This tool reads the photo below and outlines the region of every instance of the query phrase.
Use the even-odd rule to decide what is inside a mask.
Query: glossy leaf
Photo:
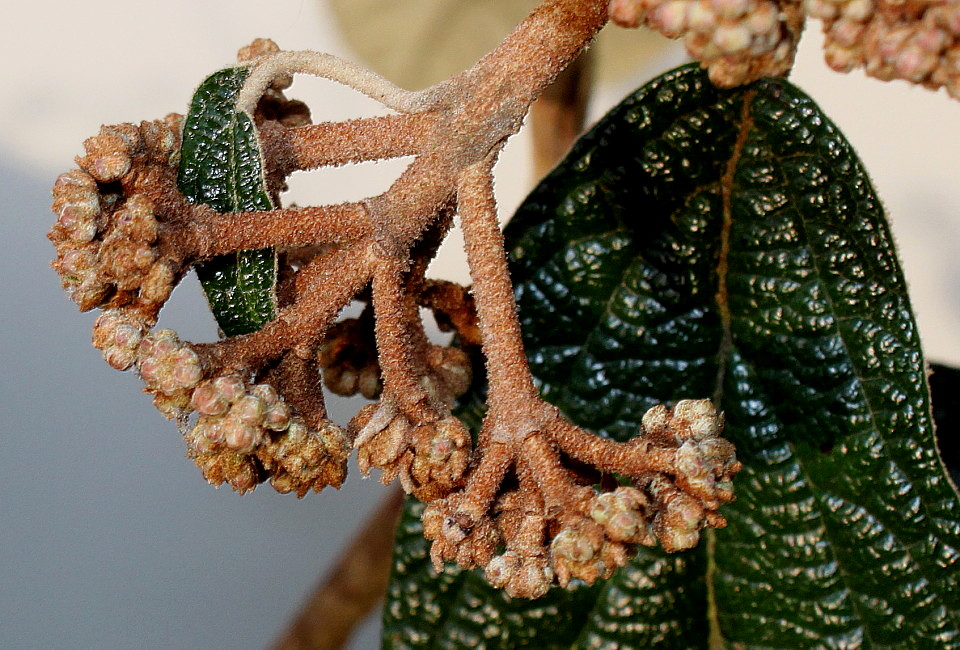
[[[178,184],[182,193],[193,203],[205,203],[220,213],[267,210],[274,207],[266,188],[258,138],[252,118],[246,112],[236,110],[236,99],[248,72],[246,68],[236,67],[219,71],[208,77],[195,93],[185,122]],[[227,337],[257,331],[274,318],[276,310],[274,289],[277,272],[276,256],[272,249],[260,249],[219,257],[197,265],[197,273],[219,326]]]
[[[808,97],[784,80],[766,80],[741,89],[717,90],[696,66],[685,66],[648,84],[607,115],[529,197],[507,228],[513,277],[531,365],[545,397],[583,427],[620,440],[635,434],[643,411],[657,402],[712,396],[726,412],[726,434],[746,467],[736,480],[737,501],[722,510],[731,525],[706,537],[697,550],[670,556],[643,549],[631,565],[588,593],[594,602],[542,625],[532,616],[525,625],[540,635],[531,643],[546,647],[573,637],[575,647],[706,647],[710,642],[747,647],[954,647],[960,645],[960,504],[937,456],[924,363],[903,280],[883,210],[860,163],[844,138]],[[428,634],[396,640],[409,618],[390,618],[394,598],[429,599],[437,580],[400,544],[385,625],[392,646],[444,646],[452,634],[472,628],[479,611],[506,621],[505,598],[488,590],[467,612],[454,606],[474,584],[461,573],[450,578]],[[556,588],[543,599],[509,606],[546,609],[571,597]],[[417,523],[408,517],[404,524],[409,535]]]

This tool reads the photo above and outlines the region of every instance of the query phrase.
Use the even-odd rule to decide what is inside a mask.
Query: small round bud
[[[218,377],[214,380],[214,386],[217,391],[227,402],[232,403],[236,401],[246,393],[245,386],[242,379],[237,375],[226,375]]]
[[[204,381],[194,390],[191,399],[191,403],[195,410],[202,415],[216,416],[225,414],[229,408],[229,402],[217,389],[213,381]]]
[[[261,432],[258,427],[236,420],[232,419],[222,425],[225,445],[238,452],[244,453],[252,451],[259,443],[261,439]]]
[[[263,401],[265,408],[269,408],[278,403],[280,399],[279,395],[274,387],[269,384],[257,384],[250,389],[250,393]]]
[[[96,180],[106,183],[112,182],[121,179],[131,168],[131,159],[126,153],[119,151],[96,158],[92,163],[88,171]]]
[[[242,397],[234,403],[230,411],[230,416],[246,424],[253,426],[260,426],[266,409],[263,401],[259,397],[249,394]]]
[[[291,414],[290,408],[285,402],[277,402],[264,413],[263,421],[263,425],[267,428],[273,431],[281,431],[285,430],[289,427]]]
[[[136,354],[134,350],[123,348],[116,346],[111,346],[103,349],[103,358],[110,366],[120,371],[124,371],[131,367],[136,360]]]
[[[729,55],[743,51],[749,48],[752,36],[748,28],[744,25],[737,23],[726,23],[718,26],[714,32],[712,38],[712,42],[717,48],[720,54]]]

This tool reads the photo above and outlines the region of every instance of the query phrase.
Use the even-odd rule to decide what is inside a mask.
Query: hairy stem
[[[458,195],[465,246],[471,275],[490,387],[488,402],[493,414],[502,413],[539,399],[526,360],[504,248],[504,240],[498,223],[492,180],[492,160],[474,166],[465,172],[460,182]]]

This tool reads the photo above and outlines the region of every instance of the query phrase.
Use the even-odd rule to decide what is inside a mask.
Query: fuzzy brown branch
[[[243,52],[251,67],[237,106],[255,117],[261,139],[267,190],[277,194],[290,170],[412,154],[415,158],[386,192],[357,203],[223,215],[187,203],[175,186],[180,120],[108,127],[88,142],[78,170],[63,176],[55,189],[57,268],[80,307],[108,309],[96,324],[95,343],[115,368],[136,367],[160,410],[181,422],[190,455],[212,483],[228,482],[241,493],[268,479],[277,491],[303,494],[343,483],[350,446],[357,448],[360,471],[380,470],[383,483],[399,480],[406,491],[429,503],[423,519],[433,561],[484,567],[488,580],[517,597],[537,597],[576,578],[592,583],[625,563],[631,549],[659,538],[668,551],[691,547],[704,527],[724,524],[716,509],[732,499],[729,481],[738,468],[731,445],[719,438],[718,416],[710,403],[680,404],[645,423],[640,444],[605,443],[563,421],[558,410],[540,400],[527,364],[494,200],[492,168],[507,139],[519,129],[533,101],[586,48],[606,20],[607,0],[545,0],[494,50],[466,72],[422,92],[410,93],[335,57],[307,52],[284,52],[262,40]],[[281,271],[276,317],[256,332],[193,346],[167,330],[153,331],[159,309],[190,264],[217,255],[266,246],[280,249]],[[466,427],[450,412],[454,399],[470,387],[472,364],[464,351],[427,342],[418,307],[436,301],[422,275],[456,213],[461,220],[473,284],[471,300],[450,293],[441,301],[461,333],[480,339],[489,385],[487,412],[474,450]],[[334,326],[341,309],[357,298],[373,309],[378,366],[364,362],[366,392],[380,400],[361,409],[345,431],[325,418],[318,356],[338,391],[361,386],[351,375],[341,343],[363,340],[362,323]],[[306,107],[282,96],[290,74],[307,72],[334,79],[376,98],[403,114],[331,125],[309,125]],[[594,471],[633,475],[635,486],[593,488],[571,461],[586,461]]]

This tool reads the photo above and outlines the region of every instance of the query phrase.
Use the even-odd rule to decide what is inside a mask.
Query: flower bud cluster
[[[300,498],[311,490],[318,492],[328,485],[339,488],[346,476],[347,468],[346,464],[351,448],[345,431],[330,420],[323,420],[315,430],[308,429],[299,419],[294,419],[284,434],[271,436],[271,441],[261,449],[258,455],[266,470],[272,474],[270,481],[275,490],[281,493],[295,492]]]
[[[165,121],[144,122],[139,126],[128,124],[102,127],[101,132],[84,143],[86,155],[77,159],[80,168],[61,174],[53,188],[53,210],[59,216],[48,236],[57,247],[57,258],[52,265],[60,276],[62,284],[82,310],[133,305],[145,314],[155,315],[172,291],[178,271],[170,261],[159,259],[156,247],[159,226],[153,203],[134,189],[140,175],[153,173],[158,167],[169,173],[175,168],[179,153],[179,116],[172,116]]]
[[[192,393],[191,406],[200,415],[191,435],[198,452],[207,452],[222,447],[241,453],[252,452],[269,438],[269,431],[285,431],[291,425],[291,412],[289,406],[281,400],[273,387],[268,384],[257,384],[249,390],[241,377],[236,374],[229,374],[202,381]]]
[[[901,79],[936,89],[944,86],[952,97],[960,100],[960,2],[905,2],[893,0],[805,0],[804,6],[807,13],[822,20],[826,37],[825,54],[828,64],[837,71],[846,72],[864,66],[868,75],[884,80]]]
[[[461,507],[464,499],[464,492],[458,491],[432,502],[425,508],[421,518],[425,538],[433,540],[430,551],[431,559],[436,570],[440,572],[445,562],[454,562],[459,566],[467,569],[488,566],[495,554],[498,547],[504,543],[501,530],[495,519],[491,517],[476,518],[465,513]]]
[[[426,356],[427,364],[431,371],[422,378],[421,382],[428,394],[438,402],[452,406],[456,399],[465,393],[471,385],[473,378],[471,360],[462,348],[437,345],[431,345]]]
[[[373,329],[372,318],[344,319],[333,325],[318,350],[317,357],[318,364],[322,367],[324,384],[335,394],[349,396],[359,393],[368,399],[377,399],[383,388]]]
[[[612,20],[624,27],[636,27],[643,24],[673,39],[682,37],[689,54],[708,68],[711,80],[718,86],[729,87],[748,83],[764,76],[784,75],[792,66],[799,30],[799,20],[795,30],[790,17],[791,3],[780,4],[771,0],[611,0],[609,11]]]
[[[439,571],[445,561],[454,561],[464,568],[485,567],[487,580],[516,597],[538,598],[554,583],[564,586],[576,578],[590,584],[611,574],[626,563],[638,545],[653,546],[658,540],[666,551],[675,552],[696,546],[702,528],[727,525],[716,509],[733,499],[731,478],[741,467],[729,442],[720,437],[723,420],[709,400],[683,400],[672,409],[659,405],[645,413],[638,438],[609,449],[612,457],[623,458],[625,452],[657,459],[644,470],[634,463],[624,465],[622,473],[634,477],[634,485],[601,491],[579,484],[570,472],[565,481],[552,474],[536,477],[538,463],[530,463],[526,472],[518,475],[520,486],[500,495],[485,512],[458,490],[429,504],[423,513],[424,535],[432,541],[431,558]],[[533,472],[533,489],[529,484],[529,472]],[[565,449],[572,456],[578,456],[575,450]],[[494,554],[503,546],[505,553]]]
[[[136,363],[138,357],[140,344],[147,327],[145,323],[136,321],[123,311],[118,309],[111,309],[103,312],[95,322],[93,330],[93,346],[102,351],[104,360],[113,368],[123,371],[128,369]]]
[[[404,413],[394,413],[390,407],[382,404],[365,406],[351,422],[349,427],[358,449],[358,467],[366,475],[372,467],[381,470],[381,481],[386,485],[399,478],[404,490],[426,503],[445,496],[463,484],[471,452],[471,438],[468,430],[456,417],[449,415],[436,421],[413,424]]]
[[[226,482],[241,493],[252,489],[268,476],[274,488],[281,493],[296,492],[300,497],[312,489],[318,491],[328,485],[340,486],[345,476],[349,447],[344,431],[331,422],[323,420],[316,431],[311,431],[300,416],[296,414],[270,384],[248,385],[239,374],[227,374],[202,381],[192,393],[191,406],[199,415],[195,425],[186,436],[190,453],[208,481],[217,485]]]
[[[319,491],[327,485],[341,486],[346,474],[346,461],[351,450],[345,432],[325,419],[313,432],[269,384],[248,385],[240,374],[230,373],[206,379],[200,357],[170,329],[148,332],[148,323],[124,309],[109,309],[99,316],[93,329],[93,342],[111,366],[123,371],[136,365],[147,392],[154,394],[154,404],[166,415],[184,422],[191,413],[197,413],[197,421],[185,435],[189,453],[209,481],[217,486],[225,482],[240,492],[250,491],[268,477],[275,489],[282,493],[296,492],[300,497],[312,490]]]
[[[533,599],[541,597],[547,593],[554,582],[555,574],[550,564],[550,559],[543,555],[527,555],[508,549],[505,553],[493,557],[484,569],[484,577],[492,586],[503,590],[512,597],[520,597]]]
[[[154,405],[169,418],[183,418],[189,413],[192,391],[203,378],[203,369],[199,357],[189,344],[182,342],[174,331],[168,328],[151,332],[143,337],[138,346],[137,359],[137,368],[146,390],[154,395]]]
[[[675,466],[673,483],[682,491],[701,504],[705,510],[704,516],[718,516],[715,512],[720,506],[733,500],[733,477],[742,467],[736,458],[734,445],[722,437],[723,419],[709,400],[682,400],[676,404],[672,410],[660,405],[652,408],[643,416],[640,440],[649,441],[662,448],[675,449]]]

